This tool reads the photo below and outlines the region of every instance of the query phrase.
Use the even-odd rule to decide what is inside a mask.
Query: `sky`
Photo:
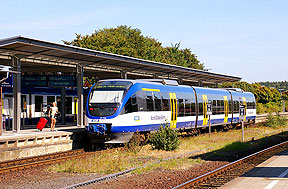
[[[284,0],[189,0],[162,0],[137,0],[113,0],[107,1],[101,0],[77,0],[48,1],[32,0],[0,0],[0,39],[19,35],[63,44],[62,40],[70,41],[76,37],[75,33],[84,35],[91,34],[99,29],[116,27],[120,25],[125,25],[140,29],[143,35],[155,38],[165,46],[181,42],[181,48],[189,48],[205,66],[205,68],[212,72],[241,77],[243,81],[251,82],[266,81],[288,81],[288,1]]]

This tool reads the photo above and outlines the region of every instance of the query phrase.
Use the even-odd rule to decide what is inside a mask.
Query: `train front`
[[[102,142],[119,143],[125,142],[131,138],[130,133],[122,134],[121,133],[116,136],[115,133],[112,133],[111,130],[112,125],[117,123],[117,117],[121,112],[123,108],[121,105],[122,100],[129,89],[133,84],[132,82],[123,80],[104,80],[96,83],[91,89],[87,100],[86,115],[86,130],[91,134],[90,137],[94,143]]]

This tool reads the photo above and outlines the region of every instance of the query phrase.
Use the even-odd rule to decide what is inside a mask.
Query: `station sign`
[[[66,75],[62,76],[49,76],[48,87],[76,87],[76,77],[71,75],[66,76]]]
[[[26,75],[21,77],[22,86],[25,87],[76,87],[76,78],[75,76],[67,75],[69,76],[64,75],[58,76],[44,76],[34,75],[32,76]]]
[[[207,115],[212,115],[212,104],[207,104]]]
[[[9,77],[0,84],[0,87],[13,87],[13,75],[11,74],[9,74]],[[4,77],[3,75],[3,78],[6,77],[6,73]]]
[[[239,117],[240,121],[243,121],[245,116],[245,106],[244,105],[240,105],[239,110]]]
[[[21,77],[21,82],[23,87],[46,87],[47,85],[47,77],[45,76],[38,76],[33,75],[33,76],[26,75]]]

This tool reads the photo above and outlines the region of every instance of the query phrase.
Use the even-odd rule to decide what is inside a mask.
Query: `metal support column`
[[[13,71],[16,71],[16,73],[13,73],[13,93],[14,105],[13,110],[14,108],[13,115],[12,130],[18,132],[20,131],[21,123],[21,62],[19,58],[13,56],[12,59],[12,65]]]
[[[153,74],[153,79],[158,79],[158,76],[155,74]]]
[[[127,79],[127,72],[126,72],[122,70],[121,69],[120,74],[121,79]]]
[[[218,83],[215,83],[215,88],[218,88]]]
[[[197,81],[199,82],[199,86],[202,87],[203,85],[202,81]]]
[[[181,85],[183,85],[183,79],[182,78],[178,78],[178,83]]]
[[[65,87],[61,87],[61,124],[65,124],[65,115],[66,117],[65,113],[66,114],[65,108],[65,104],[66,94]]]
[[[78,104],[77,121],[77,126],[79,127],[83,127],[84,124],[83,123],[84,118],[83,107],[84,106],[83,99],[83,67],[81,65],[77,65],[76,70],[77,68],[77,90]]]

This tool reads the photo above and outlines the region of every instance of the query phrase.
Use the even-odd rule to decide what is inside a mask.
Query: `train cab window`
[[[150,111],[154,111],[153,95],[152,91],[145,91],[146,97],[146,102],[147,110]]]
[[[161,111],[162,110],[161,103],[161,96],[160,92],[153,92],[155,107],[155,111]]]
[[[162,99],[162,111],[169,111],[170,103],[169,105],[170,100],[169,93],[165,92],[163,92],[161,93]]]
[[[35,95],[35,112],[41,112],[42,111],[43,101],[43,96],[39,96]]]
[[[133,96],[129,98],[125,105],[125,113],[137,112],[138,111],[138,107],[135,93]]]
[[[178,117],[182,117],[185,116],[185,107],[184,100],[182,99],[178,99],[179,109],[178,113]]]

